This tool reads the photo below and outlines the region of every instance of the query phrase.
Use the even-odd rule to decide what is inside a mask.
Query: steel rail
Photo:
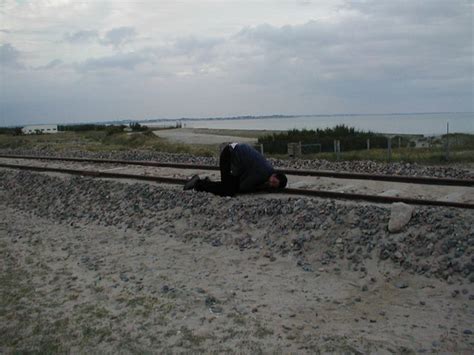
[[[295,189],[288,188],[278,192],[280,194],[298,195],[349,200],[359,200],[380,203],[386,203],[403,202],[408,204],[417,205],[451,207],[467,209],[474,209],[474,204],[455,202],[430,200],[426,200],[398,197],[391,197],[375,195],[370,195],[313,190]],[[131,179],[182,185],[188,180],[182,179],[145,175],[115,173],[99,171],[92,171],[72,169],[32,166],[0,163],[0,167],[13,169],[37,171],[40,172],[53,172],[62,173],[99,178]]]
[[[301,176],[306,176],[327,177],[343,179],[386,181],[417,184],[430,185],[464,186],[469,187],[474,186],[474,179],[435,178],[431,177],[410,176],[396,175],[367,174],[363,173],[351,173],[328,171],[285,169],[277,169],[276,171],[290,175]],[[8,155],[0,154],[0,158],[30,159],[35,160],[69,161],[76,162],[104,163],[128,165],[133,165],[159,167],[166,167],[184,169],[215,170],[219,170],[219,167],[214,165],[206,165],[175,163],[169,163],[146,161],[119,160],[111,159],[77,158],[50,157],[44,156]]]
[[[7,168],[22,170],[28,170],[42,172],[53,172],[70,174],[74,175],[87,176],[97,178],[110,178],[133,179],[173,184],[183,184],[188,180],[184,179],[172,178],[146,175],[128,174],[113,173],[100,171],[81,170],[49,167],[33,166],[12,164],[8,164],[0,163],[0,167]]]

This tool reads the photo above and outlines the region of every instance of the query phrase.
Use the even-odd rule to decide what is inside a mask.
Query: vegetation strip
[[[278,169],[278,171],[290,175],[306,176],[327,177],[346,179],[371,180],[378,181],[388,181],[432,185],[466,186],[470,187],[474,186],[474,180],[463,179],[443,178],[422,177],[414,176],[383,175],[379,174],[377,175],[358,173],[349,173],[329,171],[304,170],[286,169]],[[182,163],[164,163],[148,161],[136,161],[126,160],[104,159],[76,158],[50,157],[44,156],[8,155],[0,155],[0,158],[6,158],[44,160],[68,161],[98,163],[106,163],[132,165],[162,167],[166,167],[186,169],[215,170],[219,170],[219,167],[212,165],[184,164]]]
[[[444,201],[428,200],[394,197],[348,193],[344,193],[324,191],[314,190],[292,189],[284,189],[281,193],[285,194],[309,196],[328,198],[354,200],[363,200],[371,202],[386,203],[403,202],[409,204],[434,206],[453,207],[467,209],[474,209],[474,204],[454,202]],[[184,179],[170,178],[165,177],[130,174],[111,173],[107,172],[57,168],[29,166],[13,164],[6,164],[0,163],[0,167],[15,169],[48,172],[54,172],[93,177],[98,178],[110,178],[131,179],[142,180],[173,184],[183,184],[188,180]]]

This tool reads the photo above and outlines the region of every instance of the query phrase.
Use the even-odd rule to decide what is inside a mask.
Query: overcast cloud
[[[137,2],[50,0],[3,0],[0,4],[1,29],[0,34],[0,125],[107,120],[281,114],[462,111],[473,111],[473,48],[472,27],[473,5],[471,0],[376,0],[354,1],[334,0],[304,1],[274,0],[142,1]]]
[[[73,43],[81,43],[88,42],[90,41],[98,38],[98,32],[93,30],[82,30],[72,33],[67,33],[64,35],[64,39],[66,42]]]

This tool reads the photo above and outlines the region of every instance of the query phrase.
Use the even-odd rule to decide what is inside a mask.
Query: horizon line
[[[425,112],[400,112],[378,113],[344,113],[310,114],[280,114],[258,115],[221,116],[197,117],[164,118],[126,119],[116,119],[100,121],[80,121],[68,123],[63,122],[49,123],[28,123],[4,126],[0,126],[1,127],[19,127],[27,125],[46,125],[50,124],[65,125],[97,124],[104,123],[102,124],[117,122],[136,122],[159,121],[184,121],[215,120],[238,119],[253,119],[276,118],[307,117],[347,116],[357,116],[396,115],[415,115],[438,114],[463,114],[474,113],[473,111],[429,111]]]

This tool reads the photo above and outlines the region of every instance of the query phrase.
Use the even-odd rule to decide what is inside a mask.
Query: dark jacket
[[[250,192],[255,191],[268,180],[271,175],[275,172],[271,164],[259,152],[249,145],[239,143],[232,149],[231,158],[231,175],[239,177],[239,192]]]

